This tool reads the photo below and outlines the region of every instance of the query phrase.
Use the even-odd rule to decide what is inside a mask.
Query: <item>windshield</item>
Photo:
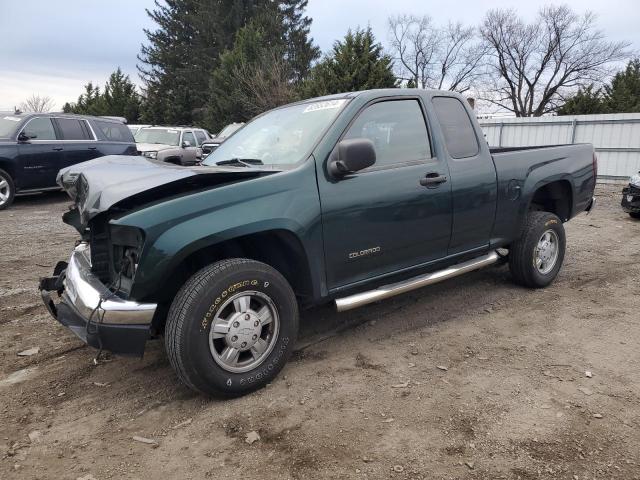
[[[222,138],[230,136],[230,135],[244,125],[243,123],[234,123],[228,125],[221,130],[216,136]]]
[[[162,144],[175,146],[179,146],[180,133],[178,130],[170,129],[146,128],[142,128],[134,135],[136,143]]]
[[[203,164],[210,165],[237,160],[252,160],[255,165],[259,160],[263,165],[293,164],[304,159],[320,136],[335,118],[347,100],[343,99],[337,99],[300,104],[273,110],[257,118],[246,125],[223,143],[204,160]]]
[[[0,138],[7,138],[11,137],[19,123],[21,122],[22,118],[17,116],[7,115],[0,115]]]

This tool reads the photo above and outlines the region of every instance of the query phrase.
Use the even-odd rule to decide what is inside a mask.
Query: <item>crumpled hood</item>
[[[99,158],[65,168],[59,171],[56,182],[73,198],[76,207],[65,220],[82,232],[91,218],[110,209],[115,204],[134,197],[139,197],[139,205],[175,195],[204,188],[212,188],[221,184],[276,173],[277,170],[264,170],[249,168],[217,167],[184,167],[153,160],[140,156],[125,156],[113,155]],[[77,217],[70,220],[70,216]]]
[[[145,143],[136,143],[136,148],[139,152],[156,151],[160,151],[173,148],[178,148],[177,146],[173,146],[165,144]]]

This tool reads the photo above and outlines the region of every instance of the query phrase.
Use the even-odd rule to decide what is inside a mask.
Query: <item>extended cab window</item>
[[[345,135],[344,139],[365,138],[370,139],[374,144],[376,152],[376,166],[381,166],[430,158],[431,152],[426,124],[418,100],[393,100],[376,103],[368,107],[358,116]]]
[[[56,121],[62,135],[62,140],[93,140],[85,121],[81,120],[65,118],[57,118]]]
[[[107,140],[119,142],[134,142],[134,140],[131,132],[127,126],[120,123],[100,121],[94,121],[95,126],[100,130]]]
[[[50,118],[46,117],[42,117],[40,118],[35,118],[29,121],[23,130],[24,134],[31,138],[39,140],[56,140],[56,135]]]
[[[479,147],[472,123],[463,104],[458,99],[450,97],[435,97],[433,100],[433,105],[441,126],[447,149],[452,158],[457,159],[471,157],[477,155],[479,151]]]

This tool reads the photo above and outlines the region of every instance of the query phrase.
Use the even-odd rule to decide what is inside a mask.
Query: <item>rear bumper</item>
[[[157,305],[136,302],[122,299],[116,296],[91,273],[90,252],[87,244],[81,244],[74,249],[68,264],[61,261],[54,270],[52,277],[44,278],[40,280],[40,291],[44,302],[51,315],[89,345],[116,353],[142,356],[146,342],[149,337],[151,324]]]
[[[630,186],[623,189],[622,194],[622,198],[621,205],[624,211],[628,213],[640,213],[640,188],[632,187]]]

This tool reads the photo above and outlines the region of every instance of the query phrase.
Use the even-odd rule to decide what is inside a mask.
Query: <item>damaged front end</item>
[[[59,261],[51,277],[40,279],[40,290],[44,303],[53,317],[68,328],[86,343],[96,348],[108,350],[117,353],[142,356],[146,341],[149,337],[152,320],[158,305],[151,303],[140,303],[122,298],[99,279],[91,270],[91,254],[89,244],[82,242],[73,251],[68,263]]]
[[[640,172],[632,176],[629,181],[629,185],[623,189],[621,205],[624,211],[634,218],[640,218]]]
[[[201,190],[273,173],[251,169],[244,170],[204,167],[190,169],[153,161],[138,157],[121,157],[111,156],[90,161],[59,171],[58,182],[74,200],[74,206],[63,215],[63,221],[76,229],[81,234],[81,241],[74,249],[68,262],[59,262],[51,277],[41,279],[39,288],[44,302],[52,316],[91,346],[116,353],[142,356],[146,342],[153,333],[152,325],[158,304],[141,302],[130,298],[145,243],[145,231],[134,226],[115,224],[114,220],[131,211]]]

